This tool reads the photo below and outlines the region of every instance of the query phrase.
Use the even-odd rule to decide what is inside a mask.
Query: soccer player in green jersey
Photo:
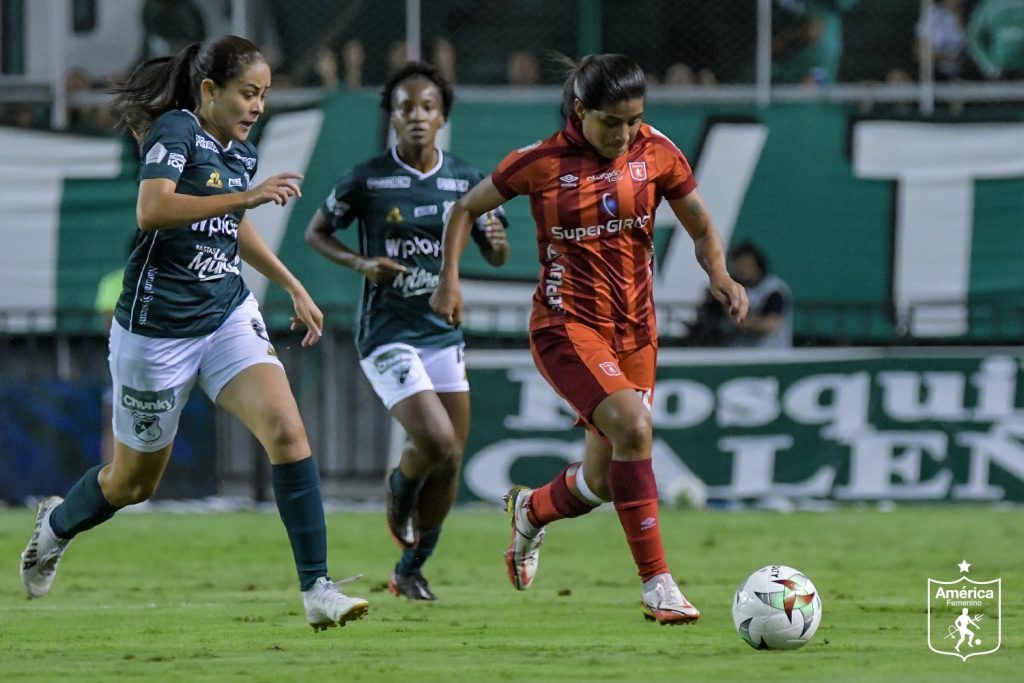
[[[452,89],[434,66],[413,62],[398,71],[383,87],[381,106],[388,113],[398,144],[344,173],[307,228],[306,239],[312,247],[332,261],[361,273],[365,278],[357,320],[356,343],[364,373],[387,408],[404,428],[408,436],[399,464],[387,477],[387,529],[403,551],[389,582],[389,592],[415,600],[436,599],[421,571],[437,544],[443,522],[456,496],[462,454],[469,430],[470,408],[462,332],[430,311],[429,297],[437,285],[441,260],[441,240],[445,221],[454,203],[483,177],[478,169],[436,147],[436,135],[449,116],[454,98]],[[495,267],[505,263],[509,253],[503,212],[483,216],[471,233],[485,259]],[[359,228],[359,253],[348,248],[332,235],[357,219]]]
[[[228,35],[207,44],[194,43],[175,56],[146,61],[117,90],[116,108],[141,145],[137,218],[139,231],[126,268],[110,334],[110,365],[115,395],[113,430],[116,440],[112,463],[90,469],[63,498],[52,496],[41,501],[34,532],[22,556],[21,577],[30,598],[48,594],[59,562],[69,542],[78,534],[110,519],[120,508],[146,500],[155,491],[170,456],[182,408],[196,382],[215,403],[240,419],[260,441],[270,457],[276,502],[292,546],[308,622],[317,630],[362,617],[369,607],[365,600],[344,595],[328,576],[325,525],[318,475],[297,406],[282,366],[268,338],[258,304],[239,275],[242,259],[291,294],[295,312],[291,326],[305,325],[304,348],[318,342],[324,317],[303,287],[262,240],[244,211],[271,202],[281,205],[300,195],[297,173],[280,173],[253,187],[251,180],[257,169],[256,147],[246,139],[263,110],[272,75],[258,47],[243,38]]]

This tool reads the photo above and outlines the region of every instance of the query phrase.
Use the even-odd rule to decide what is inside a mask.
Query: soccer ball
[[[820,623],[822,612],[822,602],[815,586],[809,578],[794,568],[783,565],[770,565],[753,572],[741,585],[736,592],[732,609],[734,625],[741,637],[755,649],[797,649],[806,644],[814,635]]]

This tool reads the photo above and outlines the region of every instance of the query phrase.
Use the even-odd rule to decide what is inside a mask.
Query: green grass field
[[[0,555],[8,569],[0,575],[0,681],[328,681],[674,681],[1020,681],[1024,664],[1024,513],[1020,509],[910,508],[887,513],[864,510],[789,514],[767,513],[663,512],[662,524],[671,565],[686,595],[705,613],[698,625],[665,628],[643,621],[639,609],[639,584],[616,516],[602,512],[550,527],[534,589],[519,594],[507,583],[501,558],[508,529],[500,512],[456,512],[449,521],[438,552],[425,571],[441,601],[417,605],[391,597],[383,587],[397,553],[384,532],[383,514],[332,514],[328,520],[332,571],[336,577],[364,572],[348,592],[371,599],[370,616],[346,627],[317,634],[305,624],[283,527],[273,513],[200,514],[127,513],[78,538],[65,556],[52,593],[43,600],[25,600],[16,567],[34,518],[30,510],[0,511]],[[823,596],[824,618],[814,641],[798,652],[757,652],[735,634],[729,610],[734,589],[750,571],[769,563],[788,563],[809,574]],[[965,556],[976,580],[1003,578],[1002,645],[999,652],[967,660],[933,654],[926,645],[926,579],[956,579]]]

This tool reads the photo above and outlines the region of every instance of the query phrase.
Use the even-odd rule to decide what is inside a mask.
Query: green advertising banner
[[[1012,343],[1024,337],[1024,241],[1019,217],[1024,213],[1024,122],[1019,108],[975,109],[953,122],[865,116],[858,107],[826,102],[772,105],[692,104],[666,101],[652,94],[644,118],[676,143],[692,163],[701,192],[727,244],[753,239],[767,253],[772,270],[790,285],[796,303],[795,328],[802,337],[834,343],[887,343],[896,338],[921,337]],[[135,230],[136,161],[130,144],[116,138],[97,138],[0,128],[0,166],[9,170],[0,202],[5,249],[0,258],[9,286],[0,292],[0,311],[23,310],[45,314],[30,323],[45,328],[51,318],[65,331],[100,330],[99,317],[89,316],[100,277],[123,264],[126,242]],[[262,206],[248,214],[265,239],[326,309],[351,310],[360,294],[360,277],[314,253],[304,241],[304,230],[341,173],[383,149],[384,125],[375,91],[335,92],[317,108],[271,114],[258,132],[259,179],[286,169],[304,173],[303,198],[284,207]],[[488,172],[510,151],[549,135],[561,126],[555,92],[529,98],[511,98],[508,91],[462,91],[443,137],[449,150]],[[494,270],[471,248],[463,263],[467,301],[495,308],[527,305],[537,270],[535,229],[526,198],[508,202],[512,254],[507,265]],[[665,205],[654,215],[656,256],[655,297],[661,307],[685,307],[700,301],[707,279],[694,260],[692,243]],[[267,310],[288,306],[286,295],[247,269],[243,273]],[[355,229],[341,236],[356,247]]]
[[[725,501],[759,501],[780,499],[828,499],[836,501],[1024,501],[1024,348],[985,354],[946,350],[848,349],[779,353],[662,351],[651,409],[654,426],[654,466],[662,498],[671,500],[691,473],[704,482],[709,498]],[[573,428],[574,413],[540,376],[527,352],[467,352],[475,416],[465,457],[463,499],[497,500],[513,484],[540,485],[583,452],[583,428]]]

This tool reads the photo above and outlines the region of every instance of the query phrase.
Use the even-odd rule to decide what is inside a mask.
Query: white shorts
[[[118,441],[138,451],[151,452],[167,446],[175,437],[181,412],[196,381],[214,403],[222,388],[241,371],[253,365],[267,363],[282,366],[270,342],[256,299],[250,294],[229,316],[217,330],[205,336],[179,339],[147,337],[129,332],[114,321],[111,328],[108,357],[114,390],[113,432]]]
[[[438,393],[468,392],[469,388],[464,359],[464,344],[459,344],[442,348],[417,348],[405,343],[393,343],[378,347],[368,356],[360,361],[363,371],[373,388],[388,410],[407,397],[423,391],[434,391]]]

